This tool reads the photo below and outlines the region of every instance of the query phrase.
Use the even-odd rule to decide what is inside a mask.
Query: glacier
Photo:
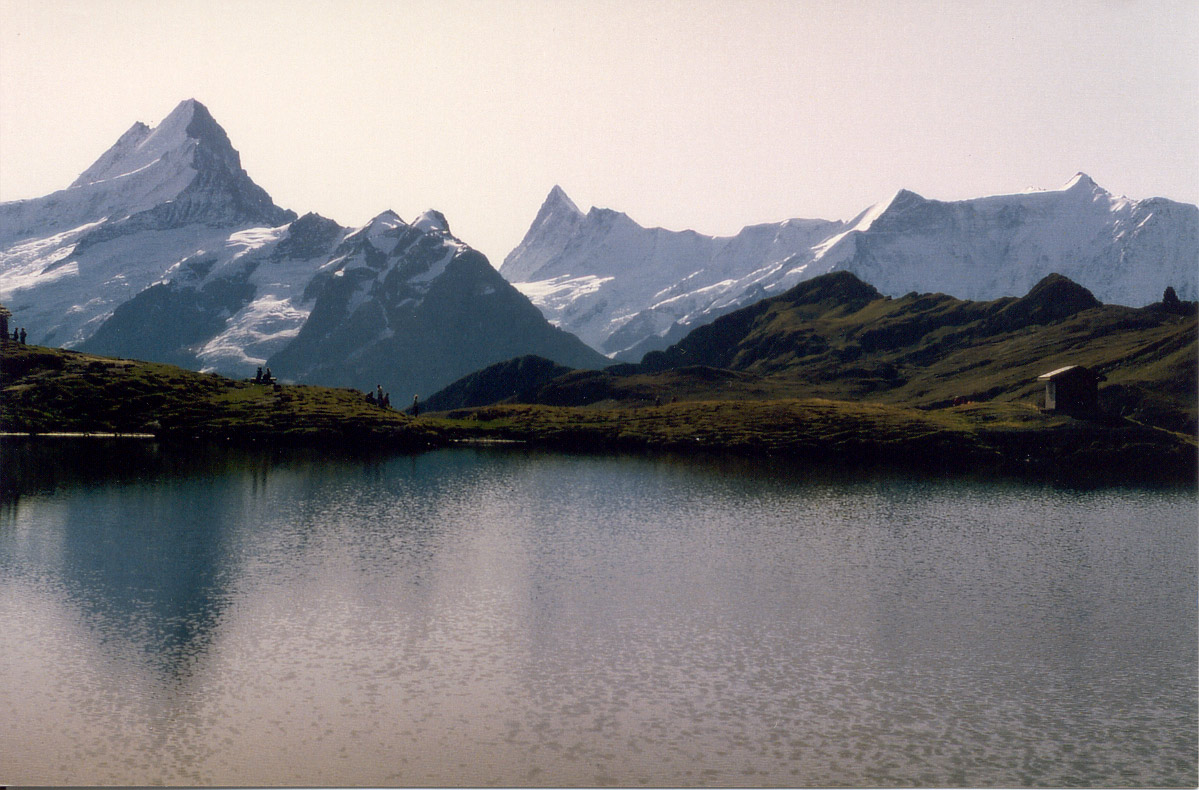
[[[301,216],[280,207],[247,174],[227,135],[202,104],[189,98],[153,127],[137,122],[68,187],[41,198],[0,204],[0,297],[33,343],[163,362],[238,377],[252,376],[257,367],[269,365],[284,380],[373,389],[378,384],[427,394],[480,367],[524,354],[539,354],[576,367],[602,366],[607,360],[574,337],[555,328],[476,251],[452,235],[445,215],[430,208],[410,223],[388,210],[355,229],[312,213]]]
[[[1199,299],[1199,207],[1162,198],[1135,200],[1109,193],[1081,172],[1060,188],[953,201],[932,200],[903,189],[846,222],[797,218],[778,223],[748,226],[734,236],[722,237],[642,227],[624,214],[603,208],[582,212],[558,185],[551,190],[522,241],[505,259],[499,271],[532,300],[555,325],[579,335],[593,347],[618,360],[637,361],[647,351],[665,348],[699,325],[810,278],[836,270],[848,270],[889,296],[915,292],[942,292],[959,298],[979,300],[1022,295],[1049,273],[1059,273],[1088,288],[1104,301],[1138,307],[1158,300],[1169,285],[1184,299]]]

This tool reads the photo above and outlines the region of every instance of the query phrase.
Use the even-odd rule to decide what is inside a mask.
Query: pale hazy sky
[[[456,235],[485,252],[496,266],[523,235],[549,189],[559,183],[585,211],[591,205],[620,209],[642,224],[728,235],[746,224],[802,217],[845,219],[903,187],[933,198],[952,199],[1060,186],[1080,170],[1113,193],[1199,202],[1199,0],[1100,0],[970,1],[876,0],[504,1],[264,0],[0,0],[0,201],[34,197],[65,187],[137,120],[156,125],[181,99],[198,98],[227,131],[251,177],[285,207],[357,226],[388,207],[410,220],[430,206],[444,211]]]

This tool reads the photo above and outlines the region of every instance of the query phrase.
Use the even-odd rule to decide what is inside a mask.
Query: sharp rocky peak
[[[188,137],[196,140],[203,144],[233,151],[232,145],[225,130],[220,126],[205,106],[192,98],[182,103],[176,108],[176,112],[190,113],[190,119],[185,128],[185,132]]]
[[[256,223],[275,227],[292,221],[296,215],[275,205],[269,195],[250,179],[225,132],[202,103],[190,98],[178,104],[155,128],[137,122],[71,185],[82,194],[69,211],[60,211],[60,221],[68,224],[106,218],[105,225],[89,233],[80,244],[95,243],[132,230],[163,229],[198,223],[212,226]]]
[[[569,197],[563,188],[559,185],[555,185],[550,191],[543,203],[543,210],[546,208],[556,208],[560,207],[574,213],[582,213],[577,206]]]
[[[555,185],[548,194],[537,214],[530,229],[566,222],[573,223],[584,215],[560,186]]]
[[[368,223],[368,227],[373,227],[382,224],[406,224],[396,212],[390,209],[387,209],[377,215]]]
[[[1067,182],[1062,191],[1092,192],[1101,191],[1105,191],[1088,175],[1080,171],[1077,173]]]
[[[888,215],[907,212],[924,206],[932,201],[911,190],[904,188],[897,191],[890,200],[886,202],[882,213]]]
[[[195,146],[203,146],[215,159],[234,169],[240,168],[239,156],[232,147],[228,137],[203,104],[192,98],[179,103],[157,126],[152,128],[139,121],[123,134],[114,145],[76,179],[72,186],[82,186],[133,174],[167,158],[189,159]]]

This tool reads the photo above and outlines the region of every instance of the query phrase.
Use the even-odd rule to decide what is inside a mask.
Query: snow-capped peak
[[[585,223],[585,216],[560,186],[555,185],[547,195],[520,245],[507,256],[500,268],[501,273],[513,283],[534,279],[534,273],[560,252],[569,241],[575,230]]]
[[[863,232],[870,229],[876,221],[886,213],[914,200],[924,200],[916,193],[906,189],[899,189],[887,199],[869,207],[848,223],[845,231],[830,239],[825,246],[830,246],[842,237],[854,231]]]
[[[116,143],[76,179],[71,187],[78,187],[110,180],[138,172],[174,153],[182,157],[196,136],[188,133],[199,112],[211,119],[204,106],[192,98],[181,103],[157,126],[152,129],[142,122],[135,123]]]
[[[128,158],[145,140],[152,132],[151,128],[142,122],[138,121],[118,139],[119,140],[99,158],[72,183],[70,187],[78,187],[105,179],[107,174],[120,169],[120,163]]]
[[[294,213],[277,207],[267,193],[255,184],[241,166],[239,153],[233,148],[226,134],[201,103],[191,99],[182,102],[155,128],[136,122],[68,188],[41,198],[0,204],[0,242],[46,236],[99,221],[105,222],[80,243],[96,243],[133,230],[161,229],[199,223],[210,226],[257,225],[279,226],[295,218]]]
[[[372,219],[363,229],[370,233],[381,233],[406,224],[398,214],[392,210],[389,209],[382,212]]]
[[[388,243],[383,242],[383,238],[396,235],[392,232],[396,229],[407,225],[396,212],[389,209],[380,213],[364,225],[352,231],[345,236],[346,241],[357,238],[364,238],[368,240],[377,248],[381,248],[385,253],[394,248],[396,239],[392,237]]]
[[[1083,172],[1078,172],[1065,184],[1061,191],[1066,192],[1083,192],[1088,193],[1104,191],[1093,179]]]
[[[444,214],[439,211],[433,209],[429,209],[416,218],[411,224],[414,227],[424,232],[442,232],[448,234],[450,233],[448,222]]]
[[[572,224],[585,215],[583,213],[560,186],[555,185],[550,191],[539,210],[530,229],[530,233],[535,228],[544,229],[565,223]]]

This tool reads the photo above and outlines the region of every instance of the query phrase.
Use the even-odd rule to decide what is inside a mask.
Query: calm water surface
[[[252,785],[1193,785],[1197,784],[1197,501],[1194,491],[1127,489],[1076,490],[1034,485],[872,477],[834,479],[765,466],[464,450],[375,459],[229,453],[177,456],[151,446],[40,442],[4,446],[0,521],[0,783]]]

